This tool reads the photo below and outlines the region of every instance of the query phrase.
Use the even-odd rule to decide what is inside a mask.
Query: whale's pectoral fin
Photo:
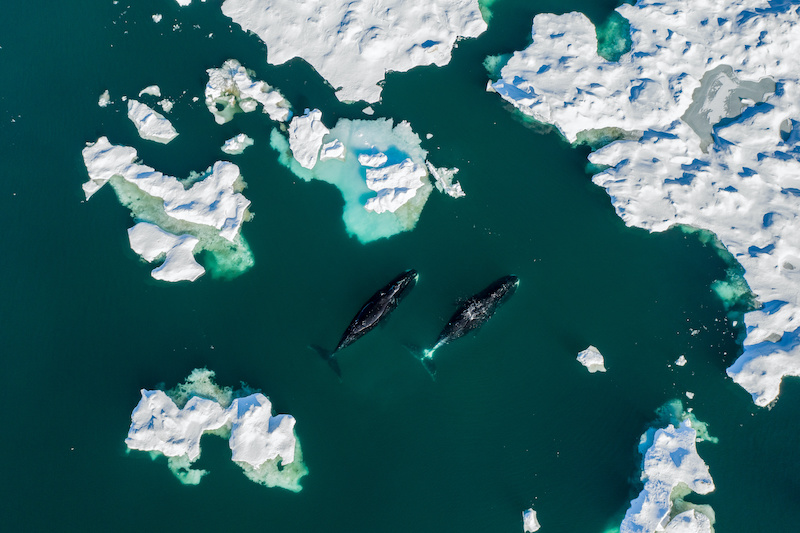
[[[435,380],[436,376],[436,367],[431,357],[424,357],[420,359],[420,360],[423,365],[428,372],[432,379]]]
[[[436,368],[432,358],[433,350],[423,349],[417,346],[406,344],[405,347],[412,355],[420,361],[433,379],[435,380],[436,372]]]
[[[309,348],[313,350],[319,354],[329,365],[340,378],[342,377],[340,368],[337,360],[336,360],[334,352],[321,347],[317,345],[310,345]]]

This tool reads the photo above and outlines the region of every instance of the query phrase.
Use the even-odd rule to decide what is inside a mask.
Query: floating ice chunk
[[[150,95],[158,97],[161,97],[161,91],[159,85],[152,85],[147,87],[146,87],[139,92],[138,96],[140,97],[144,95]]]
[[[229,389],[221,389],[213,383],[214,372],[203,369],[195,369],[184,384],[171,391],[141,390],[142,398],[131,414],[131,425],[125,442],[129,449],[157,452],[168,457],[170,469],[186,484],[197,484],[205,473],[190,467],[201,456],[200,439],[205,432],[227,437],[232,453],[232,460],[241,466],[248,478],[268,486],[276,486],[297,492],[301,490],[299,480],[308,472],[302,461],[302,453],[294,432],[295,420],[291,415],[272,415],[272,405],[265,395],[257,392],[231,400],[232,395],[239,395]]]
[[[642,438],[642,445],[645,449],[641,476],[644,486],[638,497],[632,501],[620,527],[620,533],[638,533],[664,531],[671,526],[670,516],[676,503],[686,504],[681,499],[690,492],[701,494],[707,494],[713,491],[715,487],[707,466],[697,452],[695,443],[700,439],[698,427],[705,432],[705,426],[683,411],[681,403],[675,401],[673,405],[668,405],[666,409],[676,409],[683,421],[673,420],[675,424],[670,423],[663,428],[645,434]],[[679,526],[688,524],[682,512],[671,520],[678,520],[670,531],[682,531]],[[691,523],[703,523],[702,519],[695,518]]]
[[[318,109],[310,110],[306,109],[304,116],[295,116],[292,120],[289,126],[289,142],[292,153],[294,157],[302,167],[309,169],[313,168],[317,164],[318,155],[323,143],[323,138],[331,131],[321,122],[322,114]]]
[[[100,96],[98,100],[98,106],[105,108],[106,107],[111,103],[111,100],[110,95],[108,90],[105,90]]]
[[[367,168],[366,173],[366,183],[368,188],[377,192],[376,196],[366,200],[365,209],[379,213],[388,211],[393,213],[416,195],[417,190],[423,186],[423,180],[427,175],[425,168],[414,163],[409,157],[398,164],[383,166],[379,168]]]
[[[693,399],[695,395],[693,392],[687,391],[685,394],[688,399]]]
[[[139,102],[136,100],[128,99],[128,117],[135,125],[141,138],[154,141],[165,144],[175,138],[178,134],[168,119],[145,104]]]
[[[590,373],[601,372],[606,372],[606,369],[604,365],[604,358],[598,349],[590,345],[589,347],[578,354],[577,359],[581,364],[587,368]]]
[[[178,236],[167,232],[152,223],[141,222],[128,229],[129,240],[132,250],[148,262],[152,262],[162,256],[164,260],[162,265],[152,271],[152,277],[159,280],[173,282],[185,280],[193,281],[205,273],[205,269],[195,261],[193,252],[200,239],[187,234]]]
[[[693,509],[691,509],[678,514],[673,518],[669,522],[664,530],[665,533],[713,533],[711,520],[704,514]]]
[[[440,191],[452,197],[457,198],[465,196],[465,194],[459,182],[454,182],[454,178],[460,169],[456,168],[435,168],[430,162],[426,161],[427,167],[434,179],[436,188]]]
[[[337,139],[336,139],[324,144],[321,148],[319,158],[321,162],[329,159],[334,159],[343,160],[345,156],[345,146]]]
[[[137,151],[129,147],[111,145],[106,137],[101,137],[97,142],[89,144],[83,149],[83,156],[90,180],[82,185],[88,199],[107,182],[111,183],[120,201],[131,210],[137,219],[154,224],[173,236],[189,234],[198,239],[200,244],[190,247],[187,240],[173,255],[180,253],[175,259],[181,259],[183,252],[206,250],[214,256],[213,273],[227,276],[241,274],[253,265],[252,255],[240,232],[241,225],[248,213],[249,201],[239,192],[244,186],[237,166],[227,162],[217,162],[204,173],[191,175],[186,181],[162,174],[151,167],[136,163]],[[166,279],[170,270],[165,266],[158,272]],[[169,264],[187,263],[188,257]]]
[[[159,23],[162,19],[163,18],[161,14],[154,14],[152,15],[152,19],[155,23]]]
[[[169,113],[172,109],[174,105],[174,102],[170,100],[165,98],[157,102],[159,106],[161,106],[162,110],[166,113]]]
[[[486,24],[482,18],[477,0],[365,0],[357,2],[338,0],[321,4],[300,4],[293,0],[226,0],[222,5],[222,12],[245,30],[257,34],[267,45],[269,63],[282,64],[294,57],[302,57],[334,87],[340,100],[378,102],[382,88],[378,85],[388,71],[403,72],[419,65],[445,65],[450,61],[451,51],[459,37],[476,37],[486,30]]]
[[[240,111],[248,113],[255,110],[259,104],[263,107],[263,112],[269,114],[271,119],[284,123],[290,116],[289,103],[278,90],[273,88],[265,82],[252,79],[253,73],[247,70],[236,59],[229,59],[223,63],[222,67],[208,69],[209,80],[205,89],[205,103],[209,110],[214,116],[217,123],[222,124],[231,120],[234,114]]]
[[[681,355],[675,362],[676,365],[681,367],[685,365],[687,362],[687,360],[684,355]]]
[[[493,89],[521,111],[541,121],[553,124],[572,142],[605,133],[618,140],[589,155],[591,163],[608,167],[592,180],[606,189],[625,224],[659,232],[675,226],[697,228],[715,234],[720,246],[744,269],[743,280],[765,309],[745,313],[747,332],[743,352],[726,373],[751,394],[756,405],[766,406],[777,400],[783,376],[800,376],[800,294],[797,290],[797,274],[800,270],[800,222],[797,199],[800,189],[800,126],[794,117],[800,117],[800,42],[795,37],[800,21],[798,10],[767,7],[764,1],[704,2],[701,8],[676,0],[621,5],[617,11],[630,22],[631,52],[613,63],[598,56],[595,28],[583,14],[536,15],[532,28],[532,45],[510,57]]]
[[[523,531],[526,533],[532,533],[538,531],[541,527],[539,523],[537,517],[537,513],[533,508],[523,511]]]
[[[384,166],[388,162],[388,157],[385,153],[381,152],[374,153],[376,154],[363,153],[358,156],[358,160],[361,165],[365,167],[372,167],[372,168]]]
[[[222,148],[222,151],[228,154],[235,155],[241,154],[245,149],[254,144],[253,139],[242,133],[230,139],[226,140]]]
[[[374,113],[374,109],[370,106],[368,106],[364,108],[363,107],[362,112],[367,115],[373,115]]]
[[[176,0],[180,7],[181,6],[186,6],[190,5],[192,0]]]

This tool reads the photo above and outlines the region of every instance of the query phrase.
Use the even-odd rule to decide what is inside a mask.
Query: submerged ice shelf
[[[437,186],[452,196],[464,196],[459,184],[453,184],[452,179],[457,169],[436,169],[426,160],[427,152],[420,147],[421,141],[406,121],[396,125],[389,119],[356,120],[340,119],[331,130],[322,123],[322,113],[318,110],[306,110],[304,115],[294,117],[288,127],[288,137],[276,129],[271,134],[271,144],[279,153],[279,161],[299,177],[305,180],[318,179],[335,185],[342,193],[345,203],[343,217],[347,232],[365,243],[413,229],[433,188],[428,177],[428,167],[438,172]]]
[[[112,145],[105,136],[83,148],[83,158],[90,178],[83,186],[87,200],[106,183],[110,182],[122,204],[130,208],[133,216],[141,223],[128,230],[132,249],[149,262],[164,256],[164,264],[152,272],[153,277],[167,281],[194,280],[205,271],[191,255],[205,249],[211,255],[215,273],[222,275],[237,275],[253,265],[252,253],[240,233],[241,225],[249,216],[248,208],[250,203],[240,192],[245,186],[237,166],[229,162],[219,161],[203,173],[193,175],[184,181],[164,174],[137,162],[137,151],[131,147]]]
[[[593,181],[607,190],[617,212],[626,224],[660,232],[675,226],[710,230],[744,269],[744,279],[762,307],[745,315],[747,334],[742,355],[726,372],[751,394],[756,405],[765,406],[777,400],[783,375],[800,376],[800,216],[800,39],[800,14],[788,3],[748,0],[721,2],[707,0],[689,5],[679,0],[646,0],[616,8],[630,23],[631,51],[614,63],[598,56],[595,27],[582,13],[536,15],[533,21],[531,46],[514,54],[500,71],[501,78],[489,87],[525,114],[556,126],[570,142],[620,138],[588,156],[593,164],[610,167],[594,176]]]
[[[299,3],[293,0],[224,0],[221,11],[245,30],[256,33],[267,46],[268,61],[276,66],[296,57],[303,58],[336,89],[339,100],[378,102],[382,90],[379,84],[389,71],[404,72],[416,66],[434,64],[440,66],[449,63],[452,49],[459,38],[477,37],[487,28],[476,0],[369,0]],[[179,5],[189,5],[192,0],[178,0]]]
[[[294,429],[296,420],[290,415],[273,415],[270,400],[261,393],[248,390],[234,391],[230,388],[221,388],[214,383],[214,372],[204,369],[195,369],[184,383],[169,391],[141,389],[141,399],[131,415],[131,425],[125,442],[129,449],[152,452],[166,456],[171,470],[184,484],[198,484],[207,471],[190,468],[200,456],[200,438],[206,433],[218,435],[228,439],[233,461],[239,465],[251,480],[270,487],[279,487],[298,492],[302,489],[298,481],[309,472],[302,461],[302,453]]]

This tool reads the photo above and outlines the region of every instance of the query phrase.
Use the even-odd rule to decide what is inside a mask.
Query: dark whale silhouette
[[[409,347],[422,363],[434,379],[436,374],[436,369],[432,359],[437,349],[479,328],[491,318],[499,306],[507,300],[515,291],[519,283],[519,277],[511,275],[507,275],[497,280],[482,291],[469,298],[460,305],[441,332],[435,345],[429,349],[421,350]]]
[[[415,284],[419,274],[414,269],[409,269],[399,275],[386,285],[373,294],[356,315],[346,329],[335,349],[331,351],[316,345],[310,347],[316,351],[326,360],[334,371],[341,377],[341,370],[335,357],[337,353],[351,344],[373,329],[392,312]]]

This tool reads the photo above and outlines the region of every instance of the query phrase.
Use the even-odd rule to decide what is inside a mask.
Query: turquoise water
[[[449,66],[389,75],[376,116],[410,121],[436,166],[456,166],[467,197],[457,200],[433,194],[414,231],[364,245],[344,233],[340,192],[326,183],[301,181],[280,165],[268,139],[273,124],[262,114],[241,115],[218,127],[201,100],[207,69],[233,57],[283,92],[296,108],[320,107],[329,126],[339,118],[361,118],[360,107],[340,104],[317,74],[300,60],[278,67],[267,65],[264,44],[230,25],[214,1],[180,9],[173,0],[131,5],[87,0],[59,3],[35,1],[6,5],[0,21],[0,159],[3,163],[0,333],[4,384],[0,516],[7,531],[99,531],[261,529],[273,531],[520,532],[522,510],[533,504],[546,532],[600,533],[618,522],[638,488],[636,445],[659,405],[692,390],[690,406],[720,443],[697,446],[718,486],[713,494],[691,500],[715,507],[718,532],[796,531],[800,516],[797,450],[800,380],[788,380],[774,409],[759,409],[723,372],[736,356],[742,330],[710,288],[728,268],[712,248],[677,230],[655,235],[625,227],[585,170],[587,148],[570,148],[554,132],[524,124],[495,95],[487,93],[483,58],[524,48],[535,12],[582,10],[599,24],[614,3],[496,1],[490,30],[478,40],[461,42]],[[234,160],[242,169],[255,218],[242,229],[255,257],[255,266],[239,278],[170,285],[156,282],[128,246],[126,231],[132,220],[108,187],[84,204],[80,184],[87,178],[79,150],[104,134],[114,143],[133,145],[147,164],[178,177],[206,168],[218,158],[223,141],[243,131],[257,142]],[[125,451],[124,441],[140,387],[173,386],[201,365],[215,370],[220,385],[248,384],[264,390],[279,412],[294,414],[309,473],[299,494],[256,486],[231,463],[225,441],[208,436],[196,467],[211,470],[198,487],[182,486],[161,462]],[[522,279],[517,293],[481,331],[438,351],[436,383],[402,345],[433,343],[457,301],[509,272]],[[333,346],[365,298],[406,267],[420,271],[419,283],[387,323],[341,353],[342,383],[307,345]],[[156,82],[177,103],[170,117],[181,136],[166,146],[140,140],[118,100]],[[604,353],[609,373],[589,375],[574,359],[590,343]],[[96,98],[108,88],[116,104],[101,110]],[[683,353],[689,362],[683,369],[669,365]],[[150,17],[157,11],[165,16],[157,26]]]

